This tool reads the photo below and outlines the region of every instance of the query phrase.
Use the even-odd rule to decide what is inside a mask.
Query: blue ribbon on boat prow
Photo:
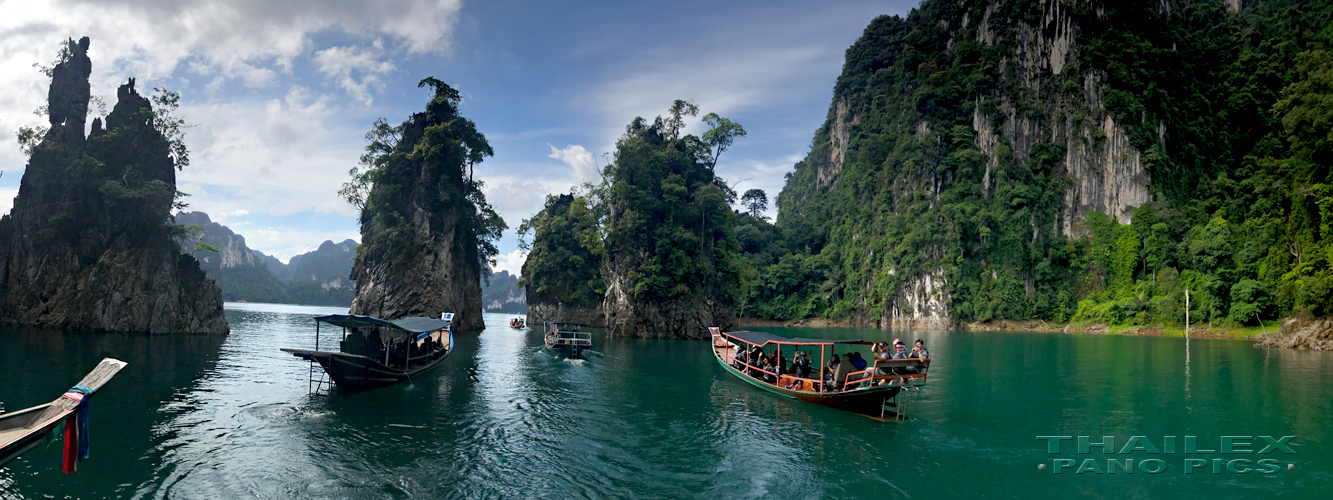
[[[78,460],[81,461],[88,458],[90,449],[89,440],[88,423],[89,419],[88,408],[88,401],[95,390],[79,385],[77,385],[65,392],[80,394],[79,406],[77,419],[78,423]]]

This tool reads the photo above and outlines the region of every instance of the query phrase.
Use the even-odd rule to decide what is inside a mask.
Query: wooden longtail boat
[[[888,409],[896,404],[895,398],[906,388],[925,386],[930,359],[905,359],[875,362],[863,370],[851,370],[837,383],[826,382],[824,378],[802,378],[788,373],[780,374],[754,365],[753,360],[743,361],[737,357],[737,349],[751,351],[757,348],[774,357],[779,355],[790,356],[804,347],[806,353],[818,353],[819,365],[810,367],[815,374],[821,373],[838,346],[848,347],[875,344],[861,339],[837,340],[783,337],[764,332],[742,331],[724,333],[715,327],[710,328],[713,352],[718,363],[730,374],[756,387],[775,394],[862,414],[882,419],[894,413]],[[777,383],[767,382],[767,377],[772,377]],[[843,354],[848,354],[856,348],[849,348]]]
[[[512,318],[509,323],[509,327],[517,329],[521,329],[526,327],[525,320],[522,318]]]
[[[578,323],[558,322],[546,322],[545,327],[544,343],[546,348],[554,353],[570,358],[580,358],[584,350],[591,349],[592,343],[591,333],[586,330],[590,325]]]
[[[333,388],[346,395],[389,386],[411,378],[437,366],[453,351],[452,314],[445,312],[440,319],[423,317],[409,317],[391,321],[369,316],[351,315],[332,315],[316,317],[316,344],[314,350],[284,348],[280,350],[310,361],[310,388],[312,393],[321,394],[328,392],[327,379],[315,377],[314,365],[318,364],[332,381]],[[320,335],[319,326],[322,322],[343,328],[343,333],[338,352],[319,350]]]
[[[99,389],[128,364],[111,358],[105,358],[72,389],[52,402],[18,411],[0,414],[0,468],[40,443],[62,422],[73,421],[70,417],[77,413],[83,400]]]

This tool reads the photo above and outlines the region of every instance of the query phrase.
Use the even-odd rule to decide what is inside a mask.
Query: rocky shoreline
[[[1258,341],[1255,346],[1318,350],[1333,350],[1333,317],[1316,317],[1306,314],[1299,314],[1281,320],[1279,329],[1274,329],[1270,324],[1266,332],[1244,335],[1249,328],[1239,328],[1204,323],[1191,325],[1190,338],[1213,338]],[[1000,320],[996,321],[961,323],[955,329],[966,331],[1008,331],[1159,336],[1184,336],[1180,326],[1149,325],[1132,327],[1118,327],[1097,323],[1049,323],[1039,320],[1020,321]],[[797,320],[777,320],[743,317],[736,320],[738,328],[755,327],[864,328],[879,328],[853,319],[808,318]]]

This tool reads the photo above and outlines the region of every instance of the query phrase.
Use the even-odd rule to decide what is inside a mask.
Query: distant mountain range
[[[511,274],[503,270],[491,275],[489,284],[483,279],[482,286],[482,308],[487,312],[525,314],[527,309],[525,290],[518,286],[519,276]]]
[[[277,258],[249,248],[243,236],[235,233],[227,227],[212,221],[205,212],[184,212],[176,215],[177,224],[197,225],[203,228],[202,241],[218,248],[219,252],[203,249],[193,252],[205,272],[216,280],[222,289],[224,300],[231,301],[262,302],[350,307],[355,291],[354,283],[349,277],[357,242],[350,239],[337,243],[326,241],[315,251],[292,257],[287,265]],[[182,247],[185,252],[193,251],[198,240],[185,241]]]
[[[349,277],[358,242],[349,239],[337,244],[330,240],[322,243],[317,250],[292,257],[286,265],[275,257],[247,247],[244,237],[214,221],[205,212],[183,212],[176,215],[177,224],[199,226],[204,230],[200,238],[183,242],[182,251],[193,252],[205,272],[219,283],[226,301],[282,303],[349,307],[355,294],[355,283]],[[483,279],[482,301],[484,311],[520,314],[526,313],[526,292],[517,285],[519,277],[504,271],[492,274],[488,285]],[[203,249],[193,251],[199,241],[215,246],[219,252]]]

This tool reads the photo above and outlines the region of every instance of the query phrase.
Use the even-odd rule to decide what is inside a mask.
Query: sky
[[[416,82],[431,75],[461,91],[460,113],[474,121],[496,152],[476,168],[488,200],[510,226],[498,243],[501,253],[494,269],[519,273],[524,257],[514,230],[543,206],[545,197],[596,179],[629,121],[663,115],[675,99],[693,100],[703,115],[713,111],[742,125],[748,133],[720,158],[716,173],[739,192],[758,187],[773,200],[827,116],[845,51],[877,15],[905,15],[917,1],[625,1],[325,0],[0,0],[0,115],[0,215],[9,212],[26,164],[14,134],[20,126],[46,125],[33,110],[45,104],[49,81],[33,64],[49,65],[65,38],[91,38],[92,93],[114,106],[117,87],[133,76],[142,94],[160,86],[180,93],[191,164],[178,174],[178,189],[189,194],[187,210],[202,211],[246,238],[247,246],[286,261],[328,240],[361,239],[353,209],[336,194],[366,146],[365,133],[380,116],[395,124],[423,109],[430,96]],[[696,119],[685,131],[700,135],[705,127]]]

